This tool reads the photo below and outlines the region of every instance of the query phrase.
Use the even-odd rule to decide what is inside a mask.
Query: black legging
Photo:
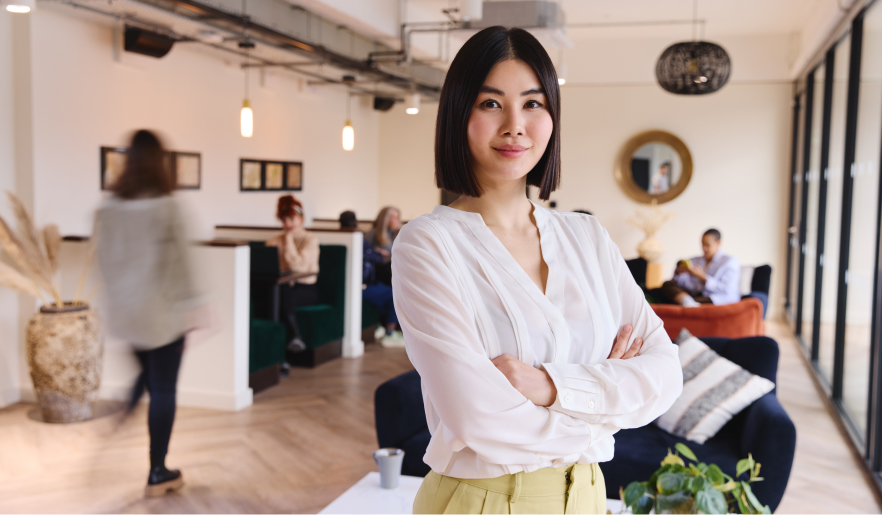
[[[133,390],[130,408],[134,408],[146,388],[150,395],[150,403],[148,417],[148,426],[150,438],[150,453],[151,469],[160,466],[164,466],[176,410],[176,386],[184,344],[184,336],[169,344],[155,349],[144,351],[136,351],[136,355],[141,365],[142,371],[136,382]]]
[[[294,287],[284,283],[280,288],[280,305],[281,317],[288,330],[288,341],[301,337],[296,319],[295,310],[299,307],[313,305],[317,304],[317,288],[315,284],[305,284],[295,283]]]

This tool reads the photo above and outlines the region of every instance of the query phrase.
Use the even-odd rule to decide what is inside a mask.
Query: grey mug
[[[373,457],[379,469],[381,482],[381,488],[388,489],[394,489],[398,487],[405,452],[401,449],[393,448],[383,448],[373,452]]]

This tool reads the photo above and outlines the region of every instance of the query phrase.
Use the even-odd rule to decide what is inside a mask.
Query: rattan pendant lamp
[[[665,50],[659,59],[656,68],[656,75],[659,85],[668,92],[683,95],[701,95],[715,92],[722,88],[730,78],[731,64],[728,54],[720,45],[697,39],[697,0],[693,0],[693,40],[689,42],[676,43]]]

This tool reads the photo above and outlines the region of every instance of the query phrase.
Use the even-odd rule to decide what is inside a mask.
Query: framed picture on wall
[[[172,152],[171,166],[177,189],[201,189],[201,154],[190,152]]]
[[[267,162],[265,165],[265,189],[270,190],[280,190],[284,189],[284,164],[276,162]]]
[[[297,191],[302,191],[302,177],[303,167],[302,163],[297,162],[293,163],[288,163],[286,166],[286,189]]]
[[[242,159],[240,162],[240,191],[253,191],[263,189],[262,161]]]
[[[100,147],[100,180],[101,190],[109,190],[122,173],[125,167],[127,155],[127,151],[126,147]]]
[[[240,161],[240,191],[301,191],[303,182],[303,163],[271,160],[247,159],[243,157]]]

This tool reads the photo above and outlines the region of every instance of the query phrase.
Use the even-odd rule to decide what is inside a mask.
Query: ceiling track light
[[[406,101],[406,113],[412,115],[418,114],[420,106],[420,97],[419,93],[412,93],[407,96]]]
[[[32,11],[36,8],[36,0],[0,0],[0,6],[4,7],[6,11],[13,13],[28,13]]]

